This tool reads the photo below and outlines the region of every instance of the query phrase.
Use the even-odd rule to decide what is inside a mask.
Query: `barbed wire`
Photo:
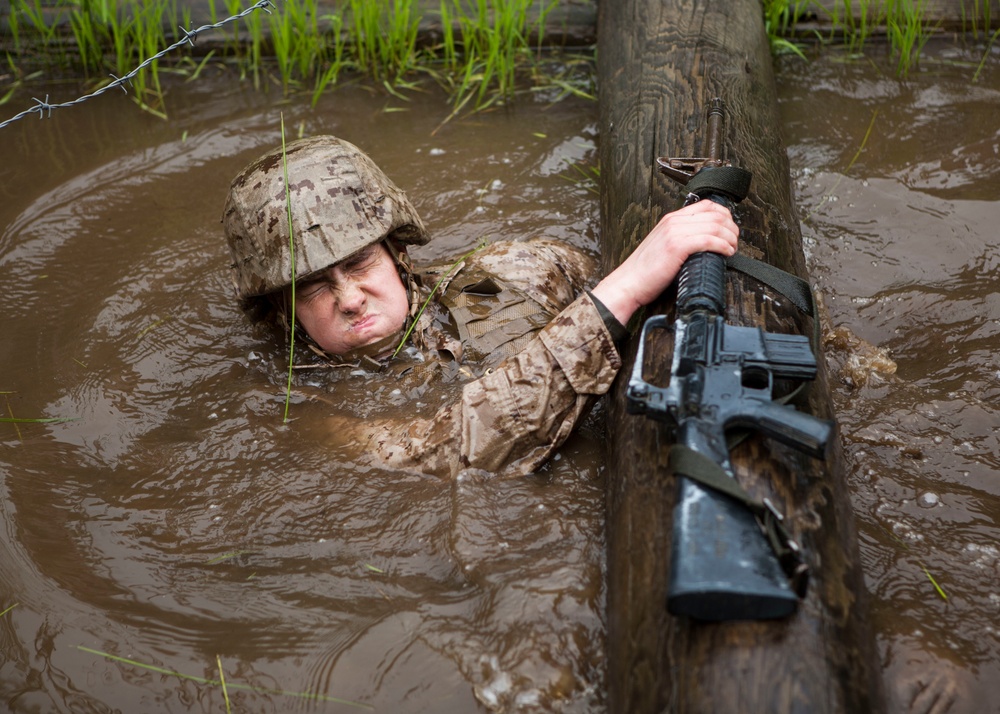
[[[193,46],[197,35],[203,32],[220,28],[226,24],[240,19],[260,9],[270,14],[270,8],[275,7],[273,0],[259,0],[255,4],[236,14],[213,24],[209,24],[190,30],[180,27],[183,36],[181,39],[140,63],[136,68],[121,77],[111,74],[113,81],[93,92],[70,101],[60,103],[50,104],[48,94],[44,101],[33,97],[35,105],[0,123],[0,129],[33,113],[38,113],[40,118],[50,117],[52,110],[76,105],[119,87],[128,95],[128,91],[124,85],[130,83],[131,79],[153,62],[185,44]]]

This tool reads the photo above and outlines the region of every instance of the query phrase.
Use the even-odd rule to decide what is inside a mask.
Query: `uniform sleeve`
[[[507,360],[490,373],[464,386],[460,400],[441,409],[431,418],[400,426],[384,428],[368,435],[369,453],[387,466],[452,477],[467,467],[508,475],[522,475],[532,472],[562,444],[599,395],[606,394],[622,363],[612,338],[591,298],[584,294],[559,313],[519,354]]]

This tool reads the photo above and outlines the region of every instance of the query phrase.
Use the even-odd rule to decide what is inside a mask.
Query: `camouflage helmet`
[[[233,260],[232,271],[238,295],[245,306],[252,298],[280,290],[300,278],[326,268],[365,247],[389,237],[402,244],[426,244],[430,238],[418,214],[405,195],[364,152],[352,144],[332,136],[316,136],[285,145],[292,222],[295,238],[295,277],[291,273],[292,264],[288,236],[288,208],[285,195],[285,170],[280,146],[251,163],[233,180],[222,216],[226,237]]]

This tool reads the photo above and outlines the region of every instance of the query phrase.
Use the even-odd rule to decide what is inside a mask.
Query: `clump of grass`
[[[12,0],[8,20],[15,49],[19,53],[26,49],[26,45],[22,45],[22,37],[31,37],[33,45],[40,49],[43,57],[48,60],[54,58],[61,64],[65,62],[65,54],[59,35],[59,25],[65,15],[65,9],[58,5],[54,8],[50,8],[39,0]]]
[[[372,76],[378,82],[398,83],[417,67],[418,54],[416,44],[420,18],[417,14],[412,0],[349,0],[350,20],[345,24],[356,68]]]
[[[459,0],[442,0],[440,8],[442,25],[445,29],[442,45],[442,61],[446,71],[445,82],[451,86],[456,112],[472,100],[474,109],[483,109],[499,101],[508,100],[514,92],[518,67],[530,61],[535,54],[529,43],[532,33],[542,38],[547,15],[557,6],[557,0],[552,0],[541,8],[536,21],[529,22],[528,11],[532,4],[529,0],[476,0],[470,12],[467,8],[468,4]],[[456,25],[460,29],[457,36],[453,30]]]
[[[239,58],[242,54],[242,48],[240,27],[238,23],[227,26],[220,31],[226,39],[223,53],[228,56]],[[233,16],[241,10],[242,0],[223,0],[224,12],[229,16]],[[209,0],[209,12],[211,23],[215,24],[221,20],[219,10],[216,5],[216,0]]]
[[[837,0],[825,7],[812,0],[763,0],[765,23],[772,47],[776,52],[791,51],[801,55],[801,49],[788,37],[794,37],[797,23],[810,6],[827,13],[830,29],[826,42],[840,41],[852,54],[862,54],[875,36],[885,39],[889,47],[890,55],[895,59],[897,74],[904,78],[915,67],[926,44],[939,26],[929,18],[927,3],[922,0]],[[962,6],[962,23],[977,39],[981,30],[988,31],[992,22],[990,3],[985,0],[974,0],[972,13],[967,15],[964,2]]]
[[[841,0],[831,8],[831,38],[836,32],[841,35],[849,51],[856,54],[862,53],[875,28],[885,19],[880,10],[880,5],[868,2],[859,3],[857,15],[851,0]]]
[[[885,24],[891,48],[897,59],[897,73],[905,78],[917,62],[924,46],[929,39],[933,30],[927,21],[924,0],[886,0]]]
[[[317,0],[284,0],[267,9],[268,19],[256,11],[223,28],[225,42],[218,56],[236,64],[244,78],[249,76],[258,88],[273,67],[285,92],[293,91],[306,82],[312,83],[313,103],[349,69],[372,78],[392,93],[414,86],[417,76],[430,75],[450,92],[457,112],[464,108],[483,109],[510,99],[515,94],[519,72],[528,68],[538,80],[539,47],[530,47],[531,36],[543,37],[546,19],[559,0],[441,0],[440,11],[444,40],[437,46],[419,48],[417,39],[422,18],[416,0],[349,0],[328,14],[322,14]],[[175,24],[190,22],[190,12],[178,12],[177,0],[12,0],[9,24],[16,49],[31,41],[52,64],[64,69],[78,67],[88,77],[125,75],[145,57],[155,56],[170,38],[183,37],[176,28],[168,31],[164,18]],[[157,61],[134,77],[137,103],[162,116],[164,102]],[[209,0],[209,14],[214,25],[225,11],[231,18],[241,13],[249,0]],[[60,36],[60,27],[70,27],[72,37]],[[67,40],[76,51],[66,53]],[[200,74],[206,59],[194,71]]]
[[[110,70],[116,76],[123,76],[147,57],[155,55],[167,42],[164,17],[177,17],[176,0],[60,0],[47,12],[41,12],[40,0],[12,0],[10,22],[12,27],[30,26],[34,42],[40,41],[48,63],[64,69],[78,67],[88,76],[103,74]],[[132,81],[137,103],[151,111],[158,113],[164,101],[156,62],[155,62],[139,72]],[[60,32],[62,24],[68,24],[76,53],[72,57],[66,50],[67,44]],[[20,45],[20,33],[14,45]]]
[[[971,34],[973,38],[978,40],[982,36],[988,35],[992,26],[992,0],[973,0],[971,13],[967,13],[966,2],[961,2],[962,23],[963,29]]]
[[[772,54],[783,54],[792,53],[804,58],[801,47],[786,36],[795,28],[806,9],[812,4],[812,0],[763,0],[765,30],[769,39]]]
[[[318,73],[326,51],[326,34],[321,30],[316,5],[305,0],[285,0],[282,13],[271,13],[268,19],[275,56],[283,87],[287,90],[291,85],[296,77],[312,77]],[[338,42],[339,34],[334,36]]]

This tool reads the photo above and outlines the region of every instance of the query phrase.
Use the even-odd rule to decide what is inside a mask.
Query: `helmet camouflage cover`
[[[425,244],[430,239],[418,214],[405,195],[366,154],[352,144],[332,136],[316,136],[287,144],[283,153],[280,147],[255,160],[233,180],[223,214],[224,229],[233,260],[232,271],[239,298],[243,301],[282,289],[297,279],[322,270],[364,248],[389,237],[403,244]],[[295,240],[294,279],[288,229],[289,203]],[[289,200],[286,204],[285,162],[287,166]]]

